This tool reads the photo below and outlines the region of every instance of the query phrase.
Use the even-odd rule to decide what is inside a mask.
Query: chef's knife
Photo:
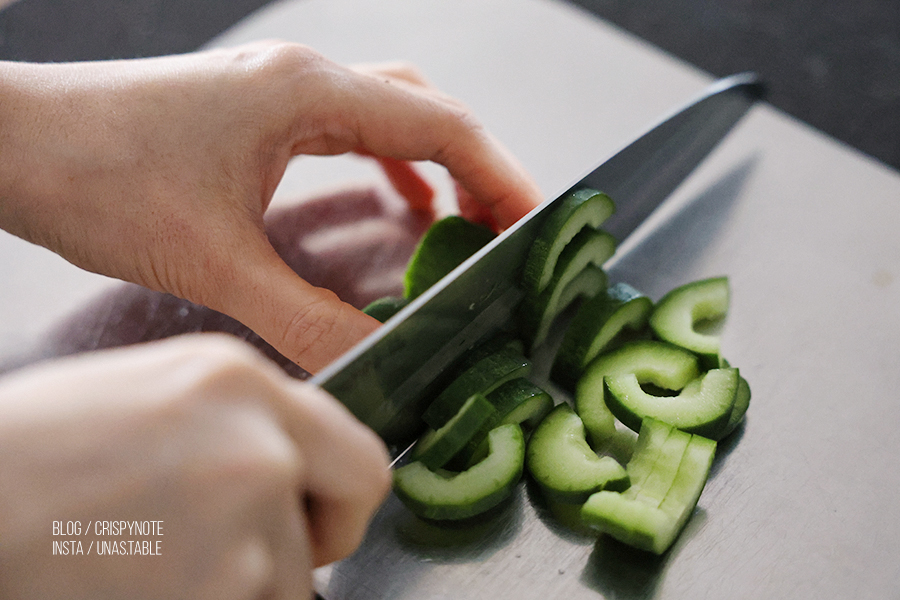
[[[602,227],[623,241],[697,166],[762,94],[762,86],[753,74],[740,74],[717,81],[700,96],[586,174],[554,199],[546,201],[432,287],[367,338],[312,379],[342,402],[361,420],[379,433],[389,444],[401,446],[422,429],[420,417],[436,386],[441,385],[449,367],[472,346],[507,325],[522,293],[519,287],[520,272],[530,247],[557,200],[571,190],[586,187],[606,192],[615,202],[618,210]]]

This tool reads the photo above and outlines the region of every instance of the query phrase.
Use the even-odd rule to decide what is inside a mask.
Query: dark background
[[[758,72],[768,85],[770,103],[900,171],[900,0],[569,0],[718,77],[749,69]],[[60,61],[148,56],[194,50],[263,4],[267,0],[21,0],[0,12],[0,60]]]

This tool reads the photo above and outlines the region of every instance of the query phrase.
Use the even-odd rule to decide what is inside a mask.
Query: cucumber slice
[[[439,520],[455,520],[464,519],[484,512],[497,505],[511,494],[522,474],[525,449],[524,435],[519,425],[507,424],[491,430],[488,435],[489,453],[486,458],[466,471],[455,474],[433,472],[420,462],[414,462],[393,471],[393,484],[395,495],[415,514],[424,518]]]
[[[624,425],[638,431],[644,418],[651,417],[664,421],[682,430],[718,440],[727,424],[735,401],[740,377],[737,368],[712,369],[688,383],[676,397],[655,396],[644,391],[641,387],[642,380],[635,373],[611,375],[604,378],[606,403],[609,409]]]
[[[411,300],[421,294],[484,246],[495,237],[494,232],[484,226],[473,223],[459,216],[449,216],[432,224],[419,243],[407,266],[404,279],[404,296]]]
[[[522,303],[519,311],[522,330],[526,338],[530,339],[532,347],[539,345],[544,339],[554,319],[579,295],[595,296],[606,287],[605,273],[601,286],[596,290],[590,287],[582,290],[575,290],[579,286],[569,287],[589,265],[598,269],[615,253],[616,242],[614,237],[607,233],[590,228],[583,228],[563,250],[559,257],[552,279],[541,293],[528,293]],[[582,282],[581,287],[587,285]]]
[[[632,486],[624,493],[602,491],[592,495],[582,507],[581,516],[584,523],[637,548],[661,554],[669,548],[688,520],[698,500],[707,479],[715,453],[716,444],[712,440],[673,429],[667,435],[664,425],[647,418],[641,426],[638,450],[627,468],[630,475],[639,464],[654,466],[644,479],[632,479]],[[674,444],[680,458],[676,463],[668,454]],[[661,498],[659,490],[663,487],[668,488]]]
[[[418,441],[411,452],[411,459],[422,463],[431,470],[442,467],[478,435],[476,443],[481,441],[479,434],[485,434],[497,420],[497,413],[493,406],[483,395],[474,394],[465,402],[456,415],[449,419],[445,425],[438,429],[427,431]]]
[[[646,482],[652,473],[669,437],[674,429],[671,425],[654,419],[645,419],[641,426],[632,456],[625,467],[632,485],[623,493],[626,497],[635,498],[637,493]]]
[[[601,491],[590,496],[581,509],[582,522],[593,528],[635,548],[661,554],[667,549],[668,545],[663,548],[662,540],[671,529],[671,517],[659,508],[612,491]]]
[[[668,493],[659,508],[673,519],[668,539],[662,539],[660,545],[668,547],[687,522],[695,508],[707,480],[715,455],[717,445],[715,441],[693,434],[678,468],[678,472]]]
[[[529,375],[531,368],[531,362],[519,353],[510,349],[506,349],[484,357],[466,369],[445,388],[428,407],[421,418],[433,429],[441,428],[459,409],[468,398],[475,394],[488,394],[507,381]]]
[[[489,394],[487,398],[494,406],[500,416],[497,426],[505,424],[517,424],[521,426],[528,437],[528,433],[535,428],[552,409],[554,405],[553,398],[545,391],[524,378],[518,378],[505,383]],[[482,439],[477,445],[469,444],[454,458],[453,463],[471,466],[484,459],[488,452],[487,439]]]
[[[699,322],[723,319],[728,311],[730,291],[728,277],[715,277],[685,284],[670,291],[658,302],[649,320],[650,327],[659,338],[692,351],[701,356],[702,365],[706,368],[713,368],[719,365],[720,343],[720,335],[698,332],[695,327]]]
[[[608,280],[604,271],[598,267],[589,265],[577,273],[565,284],[547,288],[540,298],[531,303],[527,296],[521,306],[519,314],[520,330],[522,334],[529,342],[529,348],[533,350],[545,341],[553,323],[558,316],[580,297],[591,298],[601,294],[606,287]]]
[[[636,333],[645,327],[653,307],[651,300],[626,283],[619,283],[607,289],[606,294],[600,294],[582,303],[568,327],[557,354],[552,370],[554,380],[571,389],[592,359],[615,348],[621,341],[626,330]]]
[[[681,462],[692,436],[692,435],[673,427],[663,443],[651,469],[639,486],[635,487],[633,494],[634,498],[655,506],[659,507],[665,498],[673,484]]]
[[[643,382],[649,382],[661,388],[672,390],[680,390],[700,374],[696,356],[691,352],[663,342],[648,340],[627,342],[615,350],[601,355],[589,364],[576,387],[575,400],[576,410],[583,420],[592,442],[598,448],[615,433],[615,419],[607,404],[604,383],[605,376],[633,373]],[[639,419],[635,426],[628,426],[636,431],[640,424]]]
[[[383,323],[400,311],[409,303],[409,299],[397,297],[388,296],[377,299],[365,307],[362,312],[374,318]]]
[[[723,439],[732,433],[742,421],[749,407],[751,396],[751,392],[749,384],[745,378],[741,376],[739,382],[735,400],[728,422],[718,437],[719,440]]]
[[[504,424],[511,423],[520,424],[527,430],[534,429],[553,407],[553,400],[549,393],[534,384],[525,378],[517,378],[505,383],[490,393],[487,398],[494,406],[500,418],[498,424]]]
[[[578,502],[586,500],[591,494],[602,489],[625,489],[628,485],[628,476],[624,468],[614,459],[607,456],[601,457],[594,453],[586,441],[584,427],[581,420],[568,404],[560,404],[552,410],[536,428],[529,441],[526,453],[526,466],[545,492],[557,500],[568,502]]]
[[[615,204],[606,194],[590,189],[582,189],[570,193],[567,197],[561,200],[557,208],[549,215],[532,247],[526,260],[523,273],[523,282],[525,289],[532,293],[541,293],[550,283],[559,257],[566,245],[585,227],[597,228],[615,211]]]

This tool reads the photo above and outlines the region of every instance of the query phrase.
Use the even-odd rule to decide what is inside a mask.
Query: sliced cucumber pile
[[[570,193],[547,219],[523,267],[522,284],[525,295],[516,315],[515,332],[496,335],[466,353],[422,415],[427,431],[412,448],[406,465],[394,470],[394,489],[398,498],[418,517],[439,520],[464,520],[495,507],[512,494],[524,471],[535,481],[554,514],[566,515],[567,524],[587,527],[658,555],[669,549],[692,514],[709,475],[717,443],[740,427],[752,398],[747,380],[722,357],[719,331],[728,311],[730,292],[728,277],[715,277],[687,283],[665,294],[657,303],[624,282],[609,286],[603,266],[615,252],[617,242],[599,227],[616,209],[608,195],[584,188]],[[371,314],[390,316],[489,241],[491,236],[457,218],[434,224],[409,264],[405,297],[372,305]],[[555,401],[536,377],[532,357],[551,356],[549,375],[552,383],[572,392],[573,402]],[[576,305],[561,337],[548,336],[569,306]],[[560,345],[549,349],[551,338]]]

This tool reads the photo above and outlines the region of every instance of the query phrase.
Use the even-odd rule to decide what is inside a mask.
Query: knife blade
[[[618,210],[602,226],[621,242],[645,220],[719,143],[758,98],[763,97],[764,88],[753,73],[745,73],[718,80],[700,95],[578,179],[557,196],[541,204],[398,313],[377,330],[311,380],[345,404],[357,418],[377,432],[394,449],[401,448],[422,430],[421,415],[429,399],[440,385],[450,366],[481,340],[506,327],[523,293],[519,286],[520,272],[532,243],[557,201],[575,188],[590,187],[607,193],[615,202]]]

